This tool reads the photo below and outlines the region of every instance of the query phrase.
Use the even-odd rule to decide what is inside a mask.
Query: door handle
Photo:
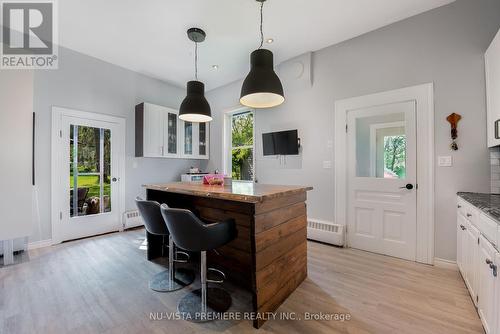
[[[400,189],[404,189],[411,190],[414,188],[413,184],[407,183],[409,184],[404,185],[406,186],[400,187]]]
[[[120,180],[120,178],[113,177],[112,180],[112,182],[116,182]]]
[[[491,263],[490,265],[489,263],[489,266],[492,271],[494,277],[497,277],[497,266]]]

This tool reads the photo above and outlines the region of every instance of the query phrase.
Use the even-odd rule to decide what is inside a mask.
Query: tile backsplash
[[[491,193],[494,193],[499,194],[500,192],[500,146],[490,148],[490,153],[491,175]]]

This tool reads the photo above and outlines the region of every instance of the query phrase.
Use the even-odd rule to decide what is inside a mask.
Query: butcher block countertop
[[[198,196],[216,198],[235,201],[251,203],[256,203],[263,202],[264,200],[293,195],[299,193],[305,192],[314,189],[311,187],[301,186],[256,184],[247,182],[239,182],[233,181],[232,185],[228,186],[205,185],[200,183],[178,182],[163,184],[147,184],[143,186],[147,189]]]

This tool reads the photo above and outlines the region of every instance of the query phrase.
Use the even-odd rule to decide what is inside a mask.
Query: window
[[[388,178],[405,179],[406,175],[406,135],[397,135],[395,136],[384,136],[384,178]]]
[[[226,119],[226,137],[228,142],[226,156],[226,174],[231,174],[233,180],[246,181],[254,181],[254,174],[255,170],[254,165],[254,113],[251,111],[247,111],[237,113],[229,114]]]

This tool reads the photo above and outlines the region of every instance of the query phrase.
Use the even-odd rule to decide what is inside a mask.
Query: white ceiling
[[[59,28],[61,45],[106,61],[183,87],[186,81],[193,79],[193,45],[186,36],[186,30],[193,26],[203,28],[207,34],[207,40],[199,46],[199,79],[206,83],[207,89],[212,89],[244,77],[249,69],[249,53],[258,47],[260,37],[258,28],[259,18],[259,4],[254,0],[59,0]],[[264,6],[264,33],[266,38],[272,37],[276,42],[264,45],[275,53],[275,64],[309,51],[314,51],[360,35],[378,28],[454,1],[450,0],[268,0]],[[219,70],[212,69],[213,64],[219,64]]]

